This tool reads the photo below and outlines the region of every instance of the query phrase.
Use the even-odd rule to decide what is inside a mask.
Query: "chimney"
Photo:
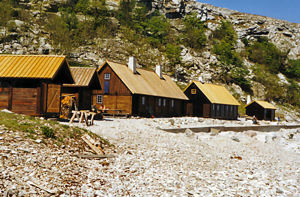
[[[161,65],[157,65],[156,68],[156,73],[162,80],[163,76],[162,73],[162,69]]]
[[[249,104],[251,102],[251,98],[250,95],[247,95],[247,103],[245,104]]]
[[[134,57],[129,57],[128,68],[131,69],[134,74],[136,73],[136,58]]]
[[[205,83],[202,76],[199,76],[198,80],[203,84]]]

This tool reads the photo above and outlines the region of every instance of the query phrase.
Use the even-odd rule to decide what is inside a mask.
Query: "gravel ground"
[[[63,149],[58,147],[50,149],[39,143],[23,139],[8,131],[0,131],[0,189],[3,194],[13,193],[25,196],[48,196],[52,191],[55,195],[68,196],[300,196],[300,130],[295,129],[264,133],[251,131],[240,133],[229,132],[213,133],[199,133],[195,134],[188,130],[184,133],[177,134],[165,132],[159,129],[170,127],[206,126],[211,124],[226,125],[240,125],[244,123],[236,121],[222,121],[206,119],[188,118],[164,119],[107,119],[103,121],[96,121],[94,126],[88,127],[91,131],[102,136],[115,145],[116,158],[100,160],[80,159],[71,155],[77,151],[67,147]],[[43,189],[33,185],[40,185]],[[246,120],[244,124],[248,124]]]

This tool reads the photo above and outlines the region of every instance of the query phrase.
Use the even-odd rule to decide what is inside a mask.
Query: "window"
[[[158,101],[158,106],[161,106],[161,98],[159,98]]]
[[[171,102],[171,106],[173,109],[174,105],[174,100],[172,98]]]
[[[103,104],[103,95],[97,95],[97,99],[96,100],[97,104]]]
[[[191,89],[191,94],[196,94],[196,89]]]
[[[145,105],[145,96],[142,96],[142,105]]]
[[[104,94],[109,94],[109,81],[105,81],[104,84]]]
[[[165,108],[166,104],[166,99],[163,99],[163,105]]]
[[[104,76],[105,81],[106,80],[110,80],[110,73],[105,73]]]

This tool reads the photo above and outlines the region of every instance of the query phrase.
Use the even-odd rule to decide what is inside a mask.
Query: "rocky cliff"
[[[260,36],[266,37],[273,43],[291,59],[300,59],[300,24],[292,23],[267,17],[243,13],[198,2],[194,0],[138,0],[144,2],[149,8],[149,14],[158,11],[169,20],[174,34],[180,34],[183,28],[181,20],[187,15],[191,13],[196,13],[198,18],[205,23],[207,29],[205,33],[208,39],[209,39],[213,31],[217,29],[220,25],[222,20],[230,21],[233,25],[238,37],[235,47],[237,52],[242,52],[245,48],[245,44],[241,41],[245,38],[250,41],[255,39]],[[72,0],[51,0],[45,1],[21,0],[17,2],[23,8],[16,8],[27,11],[7,23],[12,25],[4,25],[0,26],[0,53],[17,54],[54,54],[63,52],[57,50],[50,38],[50,34],[45,27],[47,22],[46,15],[61,15],[59,8],[69,3]],[[139,65],[151,67],[159,63],[168,68],[169,61],[167,57],[157,49],[143,44],[137,46],[118,31],[115,35],[109,38],[96,38],[89,40],[83,45],[70,49],[69,57],[73,63],[99,66],[106,58],[124,62],[126,62],[129,55],[135,55],[138,59]],[[176,65],[176,71],[181,74],[173,76],[179,83],[185,84],[192,79],[197,79],[201,76],[204,81],[210,82],[214,82],[214,76],[221,71],[211,66],[218,64],[219,60],[217,56],[212,52],[212,46],[208,44],[200,51],[196,51],[184,45],[180,45],[181,64]],[[253,81],[253,96],[257,98],[264,99],[264,87],[260,84]],[[107,7],[110,11],[117,10],[120,2],[119,0],[106,0]],[[241,96],[242,100],[245,100],[246,95],[237,84],[229,84],[234,92]],[[253,63],[246,58],[243,63],[249,68],[251,77],[251,66]],[[279,78],[285,83],[287,81],[284,75],[279,74]],[[120,25],[116,19],[112,19],[117,26]],[[83,15],[78,15],[79,20],[83,20]]]

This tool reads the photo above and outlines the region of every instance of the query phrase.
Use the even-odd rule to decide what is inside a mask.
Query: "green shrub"
[[[134,0],[121,0],[119,6],[119,8],[116,14],[116,16],[119,21],[121,25],[129,27],[132,27],[133,17],[133,11],[136,4],[136,1]]]
[[[166,18],[164,16],[158,15],[160,16],[153,16],[147,23],[145,27],[145,33],[149,38],[150,42],[154,47],[158,47],[159,44],[163,44],[166,43],[167,37],[170,30],[170,25]]]
[[[46,126],[41,128],[42,130],[42,134],[47,138],[55,138],[55,133],[53,129],[49,127]]]
[[[287,65],[285,70],[284,72],[288,77],[293,78],[300,80],[300,60],[289,60],[288,65]]]
[[[181,62],[181,58],[180,56],[181,50],[180,46],[171,44],[168,43],[166,46],[166,52],[167,56],[170,61],[171,65],[175,65],[180,63]]]
[[[227,21],[222,21],[221,26],[212,33],[212,35],[213,39],[222,40],[224,40],[226,43],[230,44],[231,47],[235,47],[234,46],[237,42],[237,35],[231,23]]]
[[[205,34],[205,30],[204,23],[198,18],[196,13],[192,13],[194,14],[188,15],[184,18],[184,30],[183,35],[185,44],[190,47],[195,49],[199,49],[203,48],[206,44],[207,39]]]
[[[285,54],[280,51],[274,44],[269,42],[267,38],[261,37],[263,38],[260,38],[252,44],[247,47],[247,50],[249,59],[255,63],[265,65],[268,70],[273,73],[277,73],[284,70],[284,63],[286,59],[286,58]]]
[[[224,21],[223,20],[221,26],[217,30],[213,32],[212,37],[214,38],[213,43],[213,53],[215,53],[221,63],[219,66],[221,66],[223,72],[220,76],[224,82],[231,83],[235,83],[239,85],[243,90],[247,92],[252,93],[250,81],[247,78],[249,72],[247,68],[243,63],[243,59],[235,50],[235,45],[237,42],[237,35],[231,23]]]

